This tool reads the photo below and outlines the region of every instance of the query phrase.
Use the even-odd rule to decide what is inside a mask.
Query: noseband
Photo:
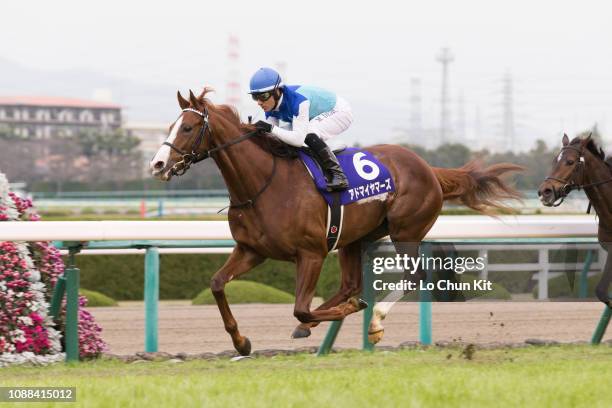
[[[553,177],[546,177],[544,181],[553,180],[561,183],[564,185],[557,191],[553,186],[553,191],[555,200],[552,206],[557,207],[561,205],[570,192],[574,190],[579,190],[604,184],[612,181],[612,178],[588,184],[584,184],[584,173],[585,161],[583,153],[584,146],[580,149],[573,146],[566,146],[561,149],[560,155],[565,150],[571,149],[579,153],[579,160],[569,177],[565,180]],[[579,167],[580,169],[582,183],[578,184],[576,183],[573,176],[576,172]]]

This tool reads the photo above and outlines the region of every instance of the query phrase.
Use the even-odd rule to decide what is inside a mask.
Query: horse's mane
[[[587,143],[585,147],[595,156],[599,158],[603,161],[605,161],[612,160],[609,156],[606,160],[605,155],[605,154],[602,148],[598,146],[597,145],[595,141],[591,138]],[[583,139],[579,137],[575,137],[570,143],[570,145],[576,145],[582,143]]]
[[[220,115],[239,130],[243,134],[257,130],[254,125],[241,122],[239,114],[235,107],[225,104],[221,104],[217,105],[212,102],[205,96],[214,89],[208,87],[204,87],[202,93],[197,97],[198,101],[204,105],[209,111],[214,112]],[[246,140],[255,144],[264,150],[276,156],[286,158],[298,158],[298,148],[288,145],[277,138],[269,134],[261,133]]]
[[[596,142],[591,138],[587,143],[585,147],[596,157],[603,161],[612,172],[612,156],[606,156],[603,150],[600,146],[597,146]],[[582,143],[583,139],[579,137],[575,137],[570,143],[570,145],[576,145]]]

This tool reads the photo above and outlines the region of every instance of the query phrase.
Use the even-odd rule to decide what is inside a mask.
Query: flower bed
[[[60,336],[63,326],[56,328],[48,312],[51,294],[57,280],[64,273],[64,267],[59,251],[48,242],[22,243],[0,242],[0,366],[12,363],[34,362],[38,364],[62,359]],[[100,335],[101,330],[85,307],[88,299],[80,295],[79,324],[79,347],[81,359],[97,357],[107,348]],[[32,202],[8,191],[8,183],[4,175],[0,173],[0,221],[36,221],[40,218],[33,209]],[[62,308],[62,314],[65,314],[65,304]]]

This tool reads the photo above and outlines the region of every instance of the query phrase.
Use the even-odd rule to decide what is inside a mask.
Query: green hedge
[[[77,256],[77,265],[81,271],[81,287],[97,291],[114,299],[121,300],[142,300],[144,284],[144,255],[89,255],[87,256]],[[209,287],[211,277],[224,263],[229,255],[164,254],[160,255],[160,299],[193,299],[202,291]],[[288,293],[295,293],[295,265],[287,262],[268,260],[248,273],[240,277],[240,280],[258,282]],[[327,299],[336,293],[340,285],[340,269],[336,255],[330,255],[326,260],[318,282],[316,296]],[[508,291],[501,285],[494,284],[494,291],[488,295],[498,299],[509,299]]]
[[[225,288],[225,292],[227,299],[230,304],[254,303],[269,303],[292,304],[295,300],[294,296],[288,293],[266,285],[255,282],[243,281],[238,280],[229,282]],[[207,288],[191,301],[193,305],[200,305],[217,304],[210,288]]]
[[[89,290],[82,288],[79,289],[79,294],[85,296],[87,299],[87,306],[94,307],[108,307],[117,305],[117,301],[103,294],[96,291]]]
[[[90,255],[77,257],[77,265],[81,271],[81,287],[97,291],[118,300],[142,300],[144,283],[144,255]],[[209,286],[211,277],[224,263],[229,255],[193,254],[162,254],[160,258],[160,299],[192,299]],[[240,277],[240,280],[252,281],[264,284],[288,293],[295,293],[295,265],[287,262],[268,260],[248,273]],[[519,273],[491,273],[491,277],[496,281],[495,290],[489,295],[499,299],[508,299],[508,292],[523,293],[532,289],[533,282],[530,278],[533,272]],[[316,296],[327,299],[336,293],[340,285],[340,270],[336,254],[326,259],[317,287]]]
[[[144,255],[89,255],[76,257],[76,262],[81,271],[81,286],[90,289],[98,291],[117,300],[142,300],[144,283]],[[224,263],[228,255],[162,254],[160,258],[160,299],[192,299],[203,290],[209,287],[211,277]],[[269,260],[239,278],[242,280],[255,281],[289,293],[295,293],[295,264]],[[340,283],[340,270],[336,255],[331,255],[326,261],[317,286],[316,296],[328,298],[338,290]]]
[[[449,301],[449,295],[453,295],[456,296],[453,301],[460,302],[477,299],[511,300],[511,293],[504,287],[496,282],[491,284],[492,291],[473,290],[453,291],[448,291],[441,292],[436,289],[432,291],[433,300],[442,301],[442,302]],[[472,276],[467,274],[457,275],[457,282],[470,282],[472,288],[474,280],[475,281],[480,279],[476,276]],[[403,297],[403,301],[419,301],[420,298],[419,291],[413,291]],[[381,293],[376,299],[380,300],[384,297]]]
[[[573,277],[573,290],[570,286],[570,280],[566,274],[561,275],[551,279],[548,282],[548,292],[549,298],[578,298],[580,287],[580,278],[581,272],[576,272]],[[602,274],[598,274],[593,276],[588,277],[587,282],[588,282],[587,289],[587,298],[594,299],[595,297],[595,288],[597,284],[602,278]],[[536,285],[532,292],[534,298],[538,298],[538,285]]]
[[[493,289],[490,291],[472,290],[463,291],[466,300],[477,299],[488,299],[507,300],[511,300],[511,295],[509,291],[503,286],[498,283],[492,283],[491,288]],[[464,275],[461,280],[463,282],[472,282],[472,288],[473,286],[473,282],[480,278],[474,276]]]

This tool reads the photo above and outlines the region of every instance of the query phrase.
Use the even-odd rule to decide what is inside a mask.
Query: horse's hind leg
[[[339,259],[341,270],[341,286],[337,293],[318,307],[316,311],[328,309],[347,301],[351,297],[359,295],[362,289],[361,260],[361,240],[350,244],[338,250]],[[302,323],[293,331],[292,338],[301,338],[310,336],[311,332],[311,328],[315,327],[320,323],[316,322]]]
[[[251,346],[249,339],[241,335],[238,329],[237,323],[232,314],[224,292],[224,287],[230,280],[247,272],[257,265],[263,262],[264,258],[250,250],[239,245],[237,245],[223,267],[215,273],[211,280],[211,289],[221,314],[224,323],[225,329],[230,335],[235,348],[241,355],[245,356],[250,354]]]
[[[608,306],[612,308],[612,301],[609,296],[609,291],[610,285],[612,281],[612,256],[610,255],[611,251],[609,251],[611,244],[607,243],[603,245],[608,253],[607,259],[603,270],[602,277],[598,283],[595,289],[595,293],[598,299]]]
[[[397,254],[418,257],[418,248],[420,243],[433,224],[442,206],[442,201],[440,196],[438,202],[430,197],[422,197],[418,201],[410,196],[404,196],[402,200],[397,202],[389,212],[387,218],[390,237],[394,244]],[[382,322],[396,302],[404,296],[404,292],[399,289],[390,293],[380,302],[375,305],[373,312],[373,316],[368,329],[368,339],[373,344],[379,343],[384,334],[384,328]],[[405,279],[416,281],[420,280],[420,276],[417,272],[413,274],[407,273]]]
[[[341,320],[349,314],[359,311],[366,307],[364,303],[356,299],[350,302],[344,303],[340,305],[321,310],[310,310],[310,306],[313,298],[323,262],[325,256],[309,253],[298,254],[297,265],[296,299],[294,313],[295,317],[302,323],[306,323],[335,320]]]
[[[382,322],[391,309],[406,293],[402,290],[394,290],[383,299],[375,305],[372,318],[368,330],[368,339],[370,343],[375,344],[381,341],[384,334],[384,329]],[[419,254],[419,242],[397,241],[392,239],[395,247],[396,253],[402,256],[406,255],[411,258],[417,258]],[[411,271],[405,271],[403,279],[410,281],[417,282],[422,278],[419,270],[412,274]]]

